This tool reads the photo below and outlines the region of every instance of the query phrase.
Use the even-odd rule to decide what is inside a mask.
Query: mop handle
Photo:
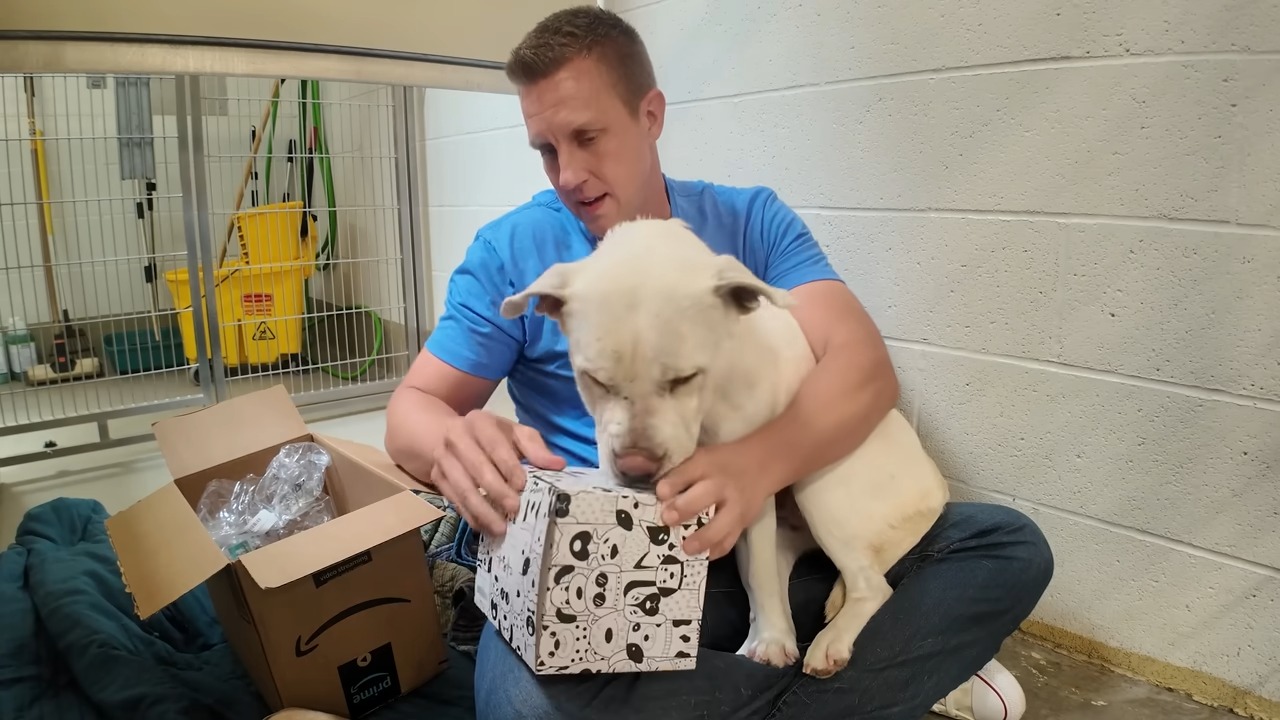
[[[234,207],[217,255],[216,269],[221,269],[224,264],[229,244],[235,229],[235,216],[241,209],[246,189],[254,166],[254,162],[262,140],[262,136],[258,134],[253,145],[251,155],[246,161],[243,170],[243,175],[235,196]],[[259,124],[265,127],[269,119],[271,108],[271,102],[268,102],[265,107]],[[272,102],[278,98],[282,81],[278,79],[273,82],[271,97]]]

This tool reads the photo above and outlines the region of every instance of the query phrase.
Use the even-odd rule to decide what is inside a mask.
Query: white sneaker
[[[1026,709],[1026,701],[1024,693],[1016,678],[994,658],[976,674],[933,706],[931,712],[958,720],[1020,720]]]

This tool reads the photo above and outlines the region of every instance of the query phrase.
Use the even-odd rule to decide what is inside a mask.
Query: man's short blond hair
[[[573,60],[587,58],[598,61],[615,80],[615,87],[624,104],[634,113],[638,111],[640,102],[656,85],[655,73],[645,45],[638,32],[617,14],[595,6],[579,6],[558,11],[541,20],[511,52],[505,67],[507,78],[519,88],[534,84],[551,76]]]

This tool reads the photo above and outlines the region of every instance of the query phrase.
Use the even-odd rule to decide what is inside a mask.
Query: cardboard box
[[[573,468],[560,472],[530,469],[517,516],[501,539],[482,538],[479,544],[475,602],[516,652],[538,674],[647,672],[692,669],[696,663],[708,567],[707,554],[691,557],[682,550],[684,540],[711,517],[707,514],[674,529],[661,522],[659,501],[653,493],[623,488],[604,470]]]
[[[444,669],[446,656],[419,528],[442,517],[441,512],[408,490],[415,484],[380,449],[309,432],[284,387],[278,386],[154,423],[153,430],[174,481],[107,520],[106,526],[139,618],[148,618],[205,581],[227,638],[271,709],[300,707],[352,718],[361,716],[418,687]],[[208,481],[220,478],[238,480],[250,473],[261,475],[282,445],[310,440],[325,448],[331,456],[325,487],[339,514],[334,519],[229,560],[211,538],[194,510]]]

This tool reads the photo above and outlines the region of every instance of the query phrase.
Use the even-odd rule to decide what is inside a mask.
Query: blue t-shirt
[[[570,366],[566,340],[555,321],[530,310],[520,317],[506,320],[498,311],[503,299],[527,287],[553,263],[581,259],[593,250],[596,239],[550,188],[535,195],[531,200],[481,228],[448,283],[443,314],[424,345],[427,351],[461,371],[495,381],[505,378],[519,421],[539,431],[550,449],[572,465],[599,467],[593,423],[577,391]],[[815,280],[841,279],[802,220],[767,187],[737,187],[665,178],[672,216],[683,219],[717,253],[734,255],[764,282],[787,290]]]

